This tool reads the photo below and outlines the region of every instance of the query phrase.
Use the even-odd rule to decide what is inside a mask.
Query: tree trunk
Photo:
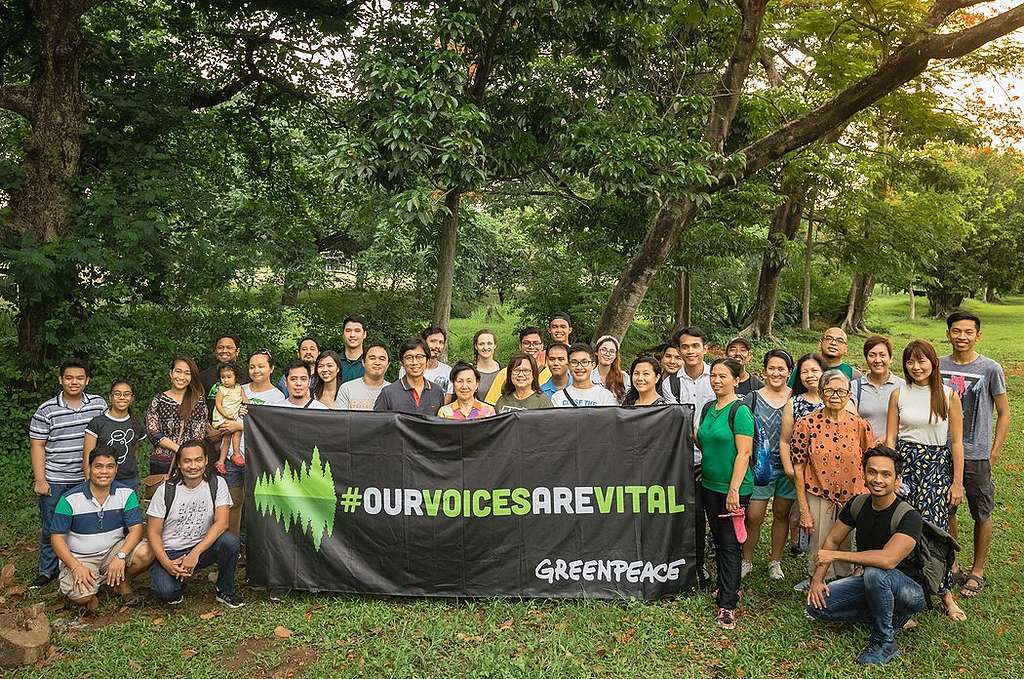
[[[875,275],[870,273],[855,273],[852,278],[844,318],[840,325],[843,330],[851,334],[869,334],[865,322],[865,315],[875,283]]]
[[[994,287],[990,284],[986,284],[984,293],[984,297],[983,302],[989,303],[993,302],[995,298]]]
[[[940,289],[936,290],[928,289],[927,294],[930,308],[928,313],[934,318],[943,318],[956,308],[960,306],[965,296],[963,292],[954,292]]]
[[[682,270],[677,273],[675,284],[674,307],[674,328],[679,328],[691,325],[691,300],[690,277],[688,271]]]
[[[808,215],[803,268],[803,297],[801,307],[801,329],[806,331],[810,330],[810,312],[812,288],[812,270],[814,238],[814,228],[813,211]]]
[[[437,282],[434,299],[433,320],[435,324],[447,331],[450,319],[453,290],[455,260],[458,240],[459,218],[459,210],[462,193],[456,189],[450,189],[445,197],[445,213],[441,222],[437,266]]]
[[[739,333],[756,339],[772,337],[774,317],[777,301],[780,275],[785,263],[785,244],[794,238],[802,217],[803,203],[806,189],[791,184],[784,187],[785,201],[776,208],[768,234],[768,242],[763,256],[754,310],[750,324]]]
[[[909,303],[909,320],[916,320],[916,297],[913,285],[909,286],[909,294],[910,298]]]

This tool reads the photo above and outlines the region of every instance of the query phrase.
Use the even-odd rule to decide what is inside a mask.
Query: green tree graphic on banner
[[[274,474],[264,473],[257,480],[254,491],[256,509],[263,515],[271,514],[288,531],[293,523],[311,535],[315,549],[319,551],[323,537],[332,533],[337,499],[329,462],[321,464],[318,448],[314,446],[310,463],[303,463],[296,474],[287,463]]]

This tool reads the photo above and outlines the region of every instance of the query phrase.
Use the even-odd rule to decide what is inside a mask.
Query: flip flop
[[[987,579],[983,576],[979,576],[972,574],[967,577],[961,590],[961,594],[965,597],[972,598],[981,594],[988,584]]]

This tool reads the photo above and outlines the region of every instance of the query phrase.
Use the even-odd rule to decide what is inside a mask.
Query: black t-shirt
[[[215,412],[216,390],[213,388],[219,384],[219,362],[200,373],[200,378],[201,387],[202,387],[207,406],[207,413],[208,421],[212,422],[213,413]],[[248,375],[248,370],[244,367],[239,371],[243,374],[239,375],[238,386],[249,384],[251,380]]]
[[[735,392],[742,397],[765,386],[762,380],[755,375],[750,373],[748,379],[738,384]]]
[[[133,415],[122,421],[114,419],[106,412],[90,420],[85,431],[96,437],[96,445],[108,446],[117,452],[117,462],[118,466],[115,480],[135,479],[138,474],[137,453],[139,444],[147,433],[145,429],[137,418]]]
[[[898,499],[885,509],[880,511],[874,510],[870,498],[864,504],[855,522],[851,509],[853,498],[845,504],[839,515],[839,520],[848,526],[856,529],[856,543],[857,551],[882,550],[892,537],[891,522],[893,514],[902,501]],[[919,544],[923,538],[922,516],[916,509],[912,509],[904,515],[895,532],[904,534],[914,539]],[[913,562],[911,553],[898,566],[899,570],[919,582],[923,581],[920,570]]]

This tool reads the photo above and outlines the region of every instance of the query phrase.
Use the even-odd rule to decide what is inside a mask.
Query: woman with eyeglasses
[[[964,498],[964,478],[963,409],[960,397],[952,388],[943,384],[938,357],[932,345],[924,340],[914,340],[905,348],[902,357],[906,383],[896,388],[889,397],[886,444],[903,455],[904,467],[901,479],[901,490],[923,518],[948,532],[950,515]],[[950,571],[939,594],[948,617],[955,621],[966,620],[966,614],[958,604],[951,590],[953,576]]]
[[[455,400],[439,409],[438,416],[444,419],[465,420],[473,420],[489,417],[495,415],[495,409],[490,405],[479,400],[476,396],[479,385],[479,374],[474,366],[468,363],[460,361],[451,369],[450,380],[455,396]]]
[[[800,516],[800,526],[808,533],[807,569],[808,583],[815,570],[816,555],[838,518],[839,512],[845,503],[864,490],[865,482],[862,466],[862,454],[876,443],[870,423],[847,408],[850,398],[850,380],[842,370],[829,369],[819,379],[819,389],[823,402],[823,408],[800,419],[794,426],[790,449]],[[826,580],[852,575],[852,565],[836,560],[826,574]],[[848,551],[852,548],[853,532],[838,549]],[[797,588],[805,589],[803,582]]]
[[[533,358],[524,353],[519,353],[511,357],[506,368],[506,378],[502,390],[502,394],[497,400],[495,407],[498,414],[519,410],[541,409],[552,407],[550,398],[540,390],[539,381],[539,371]]]
[[[654,356],[646,355],[635,359],[630,367],[631,387],[625,398],[624,404],[634,406],[652,406],[663,405],[669,402],[659,392],[662,369],[660,362]]]
[[[606,335],[599,338],[594,346],[598,364],[591,370],[591,381],[596,385],[603,386],[613,394],[619,403],[623,403],[631,386],[631,379],[621,368],[621,363],[619,353],[619,341],[612,336]]]

